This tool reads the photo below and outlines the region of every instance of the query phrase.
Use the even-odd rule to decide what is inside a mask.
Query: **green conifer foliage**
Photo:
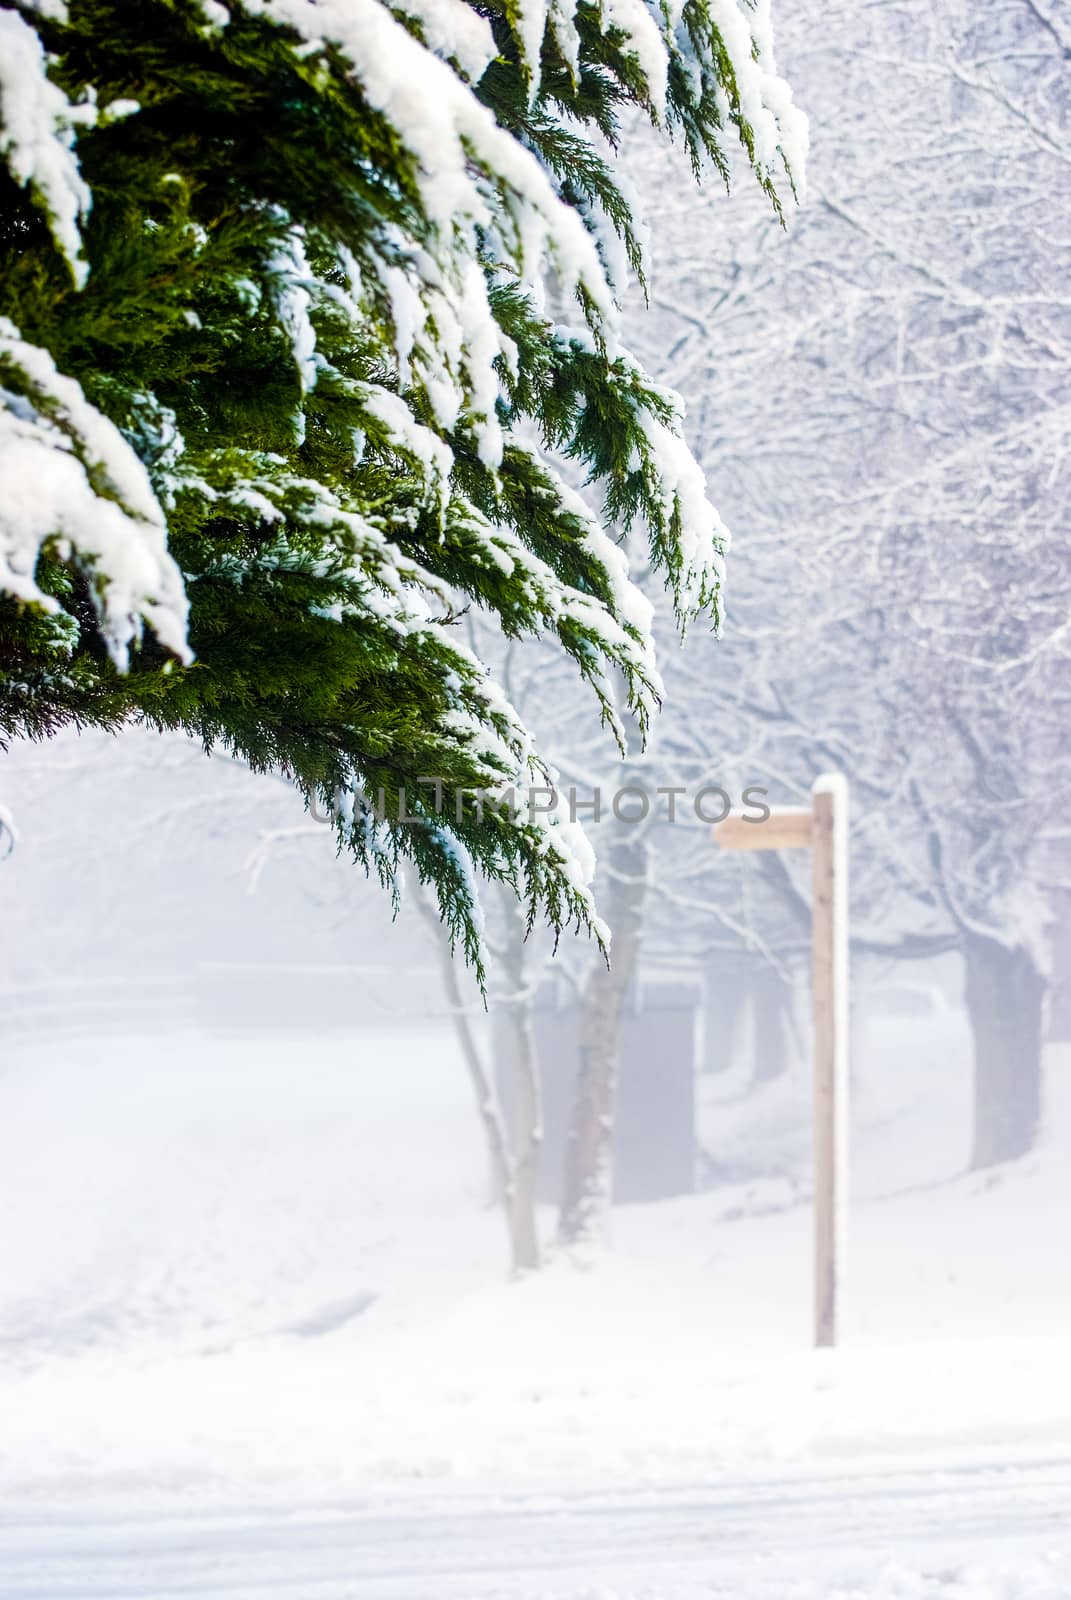
[[[594,691],[594,712],[618,728],[615,683],[642,727],[659,692],[646,604],[629,582],[619,538],[644,535],[681,620],[717,607],[725,535],[682,438],[679,400],[651,383],[620,343],[614,296],[643,265],[636,220],[613,162],[619,119],[638,108],[684,147],[696,170],[726,173],[736,146],[775,201],[800,178],[805,127],[774,69],[765,0],[579,0],[231,0],[0,0],[0,737],[44,735],[68,723],[183,728],[261,768],[287,772],[307,798],[332,808],[340,843],[391,886],[405,860],[436,887],[443,918],[479,964],[476,872],[512,882],[534,915],[592,923],[585,844],[575,826],[524,801],[546,779],[539,755],[503,691],[464,642],[466,610],[489,611],[509,637],[553,636]],[[566,462],[587,474],[599,516],[564,481]],[[458,800],[458,790],[514,796],[514,805]]]

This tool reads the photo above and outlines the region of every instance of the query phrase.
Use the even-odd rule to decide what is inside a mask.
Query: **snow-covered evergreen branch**
[[[468,5],[461,0],[46,0],[1,2],[0,144],[7,205],[0,287],[4,334],[5,462],[20,495],[0,519],[0,733],[43,732],[70,720],[183,726],[264,768],[289,771],[311,801],[380,786],[393,797],[425,775],[470,790],[539,785],[544,763],[517,714],[448,620],[475,606],[509,638],[552,636],[596,695],[597,715],[621,733],[614,684],[643,728],[660,694],[647,604],[633,586],[619,539],[634,528],[668,585],[680,621],[718,607],[726,533],[683,437],[683,406],[622,348],[609,236],[620,239],[626,271],[640,269],[640,224],[613,160],[622,118],[639,113],[685,148],[697,173],[730,174],[735,147],[777,205],[802,182],[806,128],[774,66],[767,0],[587,0]],[[340,840],[392,885],[405,858],[437,887],[443,917],[478,961],[479,921],[472,869],[513,883],[534,913],[595,925],[585,844],[557,820],[413,815],[399,805],[378,823],[339,811]],[[594,510],[570,488],[570,461],[590,480]]]

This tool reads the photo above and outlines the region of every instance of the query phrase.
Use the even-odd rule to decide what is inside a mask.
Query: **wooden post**
[[[814,1250],[814,1336],[816,1347],[830,1347],[837,1343],[840,1281],[844,1253],[847,1165],[848,1027],[847,784],[841,775],[819,777],[813,788],[813,914],[814,1104]]]
[[[813,903],[812,920],[814,1043],[814,1343],[825,1348],[837,1343],[839,1302],[844,1253],[848,1162],[848,787],[843,775],[821,776],[813,786],[811,808],[774,808],[765,820],[733,815],[713,829],[719,846],[735,849],[777,849],[809,847],[813,848]]]

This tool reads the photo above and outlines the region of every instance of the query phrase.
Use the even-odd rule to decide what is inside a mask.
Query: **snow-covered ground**
[[[518,1500],[507,1497],[379,1508],[353,1502],[295,1511],[284,1504],[265,1510],[104,1521],[77,1513],[36,1524],[0,1527],[5,1600],[85,1600],[89,1595],[141,1600],[148,1596],[195,1595],[204,1600],[280,1595],[303,1600],[537,1600],[1037,1600],[1065,1600],[1071,1589],[1071,1562],[1066,1525],[1071,1462],[996,1470],[981,1468],[763,1480],[634,1495],[596,1493]]]
[[[727,1077],[702,1079],[702,1136],[748,1178],[687,1199],[615,1211],[612,1250],[509,1284],[500,1219],[487,1207],[480,1130],[450,1035],[416,1028],[307,1040],[183,1033],[168,1038],[32,1037],[9,1043],[0,1080],[0,1598],[10,1600],[197,1594],[317,1600],[376,1596],[620,1600],[1066,1600],[1071,1594],[1071,1267],[1065,1236],[1071,1191],[1071,1059],[1051,1053],[1046,1144],[1032,1161],[985,1178],[966,1178],[963,1072],[899,1036],[858,1084],[850,1287],[844,1348],[809,1351],[806,1083],[798,1073],[750,1097]]]

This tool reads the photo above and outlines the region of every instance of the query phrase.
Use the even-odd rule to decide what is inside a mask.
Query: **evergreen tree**
[[[43,735],[65,724],[177,726],[252,763],[289,774],[307,798],[332,807],[341,843],[392,886],[405,859],[436,889],[443,918],[478,964],[479,928],[472,869],[512,883],[533,915],[592,923],[585,842],[576,828],[523,802],[544,775],[539,756],[503,690],[464,642],[460,620],[470,606],[491,613],[507,637],[552,634],[591,686],[602,718],[618,729],[614,685],[642,727],[659,693],[646,604],[631,585],[619,538],[641,528],[681,621],[717,608],[725,534],[682,437],[680,401],[648,379],[618,340],[615,295],[644,266],[639,229],[614,161],[620,119],[638,110],[684,146],[696,172],[728,173],[738,146],[774,202],[798,179],[806,128],[774,68],[766,0],[403,0],[0,0],[0,738]],[[562,475],[575,462],[602,498],[596,517]],[[514,796],[515,805],[457,799],[466,790]]]

